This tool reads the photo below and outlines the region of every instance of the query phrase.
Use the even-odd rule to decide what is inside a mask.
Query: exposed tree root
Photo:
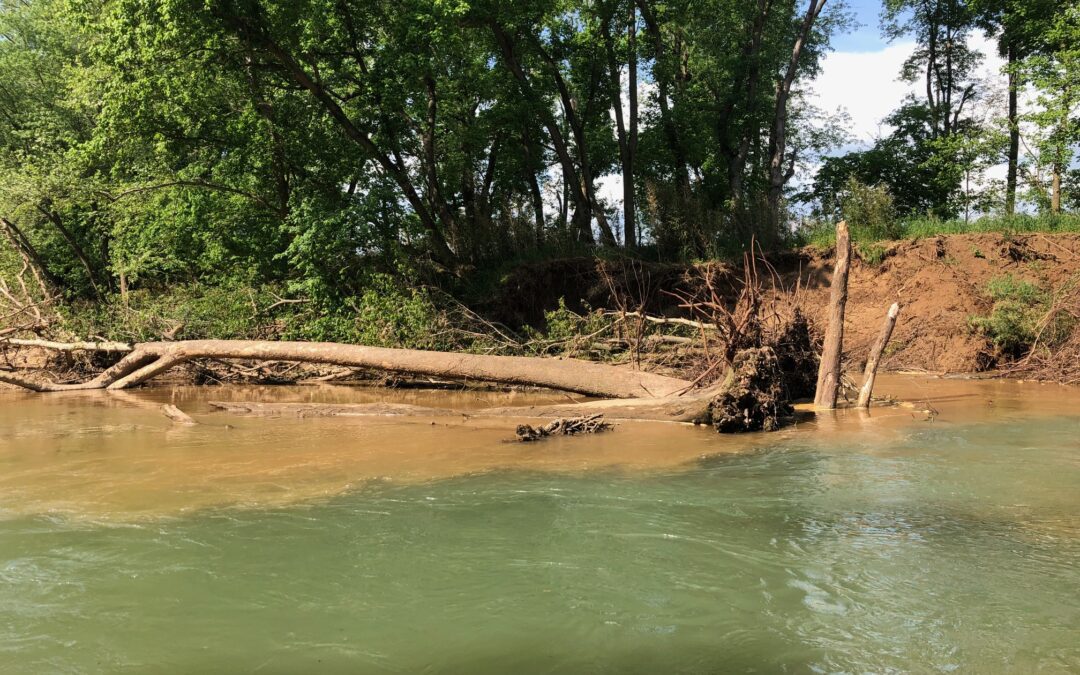
[[[793,412],[785,391],[783,374],[780,370],[778,358],[773,348],[765,347],[744,350],[736,356],[734,365],[721,389],[709,402],[707,422],[713,425],[720,433],[731,433],[763,430],[771,431],[780,427],[784,420],[792,416]]]

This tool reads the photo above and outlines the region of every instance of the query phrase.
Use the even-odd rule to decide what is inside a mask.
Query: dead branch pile
[[[519,425],[516,429],[517,439],[522,442],[530,442],[537,441],[550,436],[573,435],[599,433],[613,429],[613,425],[603,420],[603,414],[598,413],[593,415],[571,418],[559,418],[545,425],[536,427],[526,424]]]

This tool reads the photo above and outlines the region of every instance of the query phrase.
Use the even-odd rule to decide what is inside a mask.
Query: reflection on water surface
[[[762,672],[1074,672],[1080,668],[1080,416],[1077,391],[1035,383],[935,381],[890,377],[879,388],[907,399],[928,399],[941,414],[933,421],[909,408],[827,414],[776,434],[726,437],[679,425],[624,424],[611,434],[526,445],[511,443],[512,422],[488,419],[238,418],[210,412],[206,399],[351,401],[388,400],[462,408],[553,400],[551,396],[368,391],[340,387],[191,389],[39,396],[0,391],[0,662],[6,672],[707,672],[758,670]],[[170,400],[203,422],[195,428],[173,427],[156,409]]]

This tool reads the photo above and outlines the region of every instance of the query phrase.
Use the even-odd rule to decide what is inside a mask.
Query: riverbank
[[[711,350],[722,348],[723,338],[707,327],[717,325],[717,313],[735,310],[745,283],[743,270],[719,262],[690,265],[658,264],[622,259],[570,258],[519,265],[481,289],[459,289],[457,296],[430,286],[404,287],[382,278],[379,288],[334,310],[310,306],[303,298],[284,298],[265,289],[186,288],[61,308],[52,330],[69,339],[91,337],[122,341],[196,338],[327,339],[383,346],[501,354],[567,356],[638,366],[690,379],[700,376]],[[856,246],[845,326],[846,367],[857,371],[879,329],[887,306],[900,302],[900,318],[881,367],[886,370],[938,373],[984,373],[1069,382],[1080,382],[1080,290],[1080,233],[1006,235],[987,233],[943,236]],[[797,305],[809,319],[812,336],[821,337],[833,263],[832,249],[809,248],[767,255],[755,263],[762,314]],[[176,373],[181,381],[212,384],[235,382],[291,383],[306,380],[361,380],[389,384],[410,384],[410,379],[351,369],[274,364],[231,364],[206,360]],[[8,368],[49,370],[54,376],[85,374],[110,363],[108,356],[6,348],[2,355]],[[336,326],[329,336],[319,327]]]
[[[879,331],[887,309],[894,301],[901,304],[900,316],[881,366],[886,370],[945,374],[982,373],[1080,383],[1076,360],[1080,321],[1080,233],[1034,233],[1019,235],[977,233],[948,235],[857,245],[850,275],[845,326],[844,358],[851,370],[860,367]],[[580,298],[572,307],[578,311],[620,304],[608,277],[617,273],[616,287],[647,286],[645,305],[664,315],[688,316],[678,299],[695,294],[694,276],[715,265],[677,266],[647,266],[628,270],[606,262],[607,269],[591,260],[577,259],[526,266],[508,276],[486,308],[501,322],[536,322],[563,298]],[[829,298],[834,249],[809,246],[796,251],[767,255],[759,271],[768,301],[798,305],[810,320],[813,334],[820,339]],[[719,274],[728,300],[735,294],[741,274],[735,267],[721,266]]]

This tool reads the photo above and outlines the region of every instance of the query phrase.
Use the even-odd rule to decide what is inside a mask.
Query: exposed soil
[[[1059,287],[1080,275],[1080,234],[1006,236],[995,234],[941,236],[913,241],[895,242],[885,245],[883,260],[874,266],[860,259],[852,266],[845,326],[845,354],[853,364],[863,361],[878,334],[890,303],[900,301],[901,309],[891,345],[881,366],[887,370],[921,369],[936,372],[980,372],[998,365],[986,340],[969,329],[969,318],[989,313],[992,305],[985,291],[990,280],[1006,274],[1051,288]],[[804,250],[801,257],[802,270],[783,269],[781,276],[789,286],[802,276],[804,310],[812,317],[823,316],[828,299],[834,251]]]
[[[886,370],[921,370],[946,373],[986,371],[998,365],[986,339],[970,330],[969,318],[989,313],[993,305],[985,292],[990,279],[1007,274],[1054,289],[1080,276],[1080,234],[965,234],[878,244],[877,262],[868,262],[868,250],[856,248],[850,278],[845,327],[845,355],[850,367],[860,367],[880,329],[890,303],[901,302],[900,317],[881,367]],[[693,270],[686,266],[597,261],[581,258],[526,265],[507,276],[499,293],[486,305],[487,314],[510,325],[542,323],[544,310],[556,308],[561,297],[576,310],[617,306],[619,294],[642,303],[647,311],[670,316],[686,316],[674,295],[694,294]],[[814,321],[825,316],[835,251],[808,248],[768,257],[775,272],[759,270],[763,283],[787,295],[798,291],[801,306],[819,337],[825,328]],[[734,295],[742,271],[711,262]]]

